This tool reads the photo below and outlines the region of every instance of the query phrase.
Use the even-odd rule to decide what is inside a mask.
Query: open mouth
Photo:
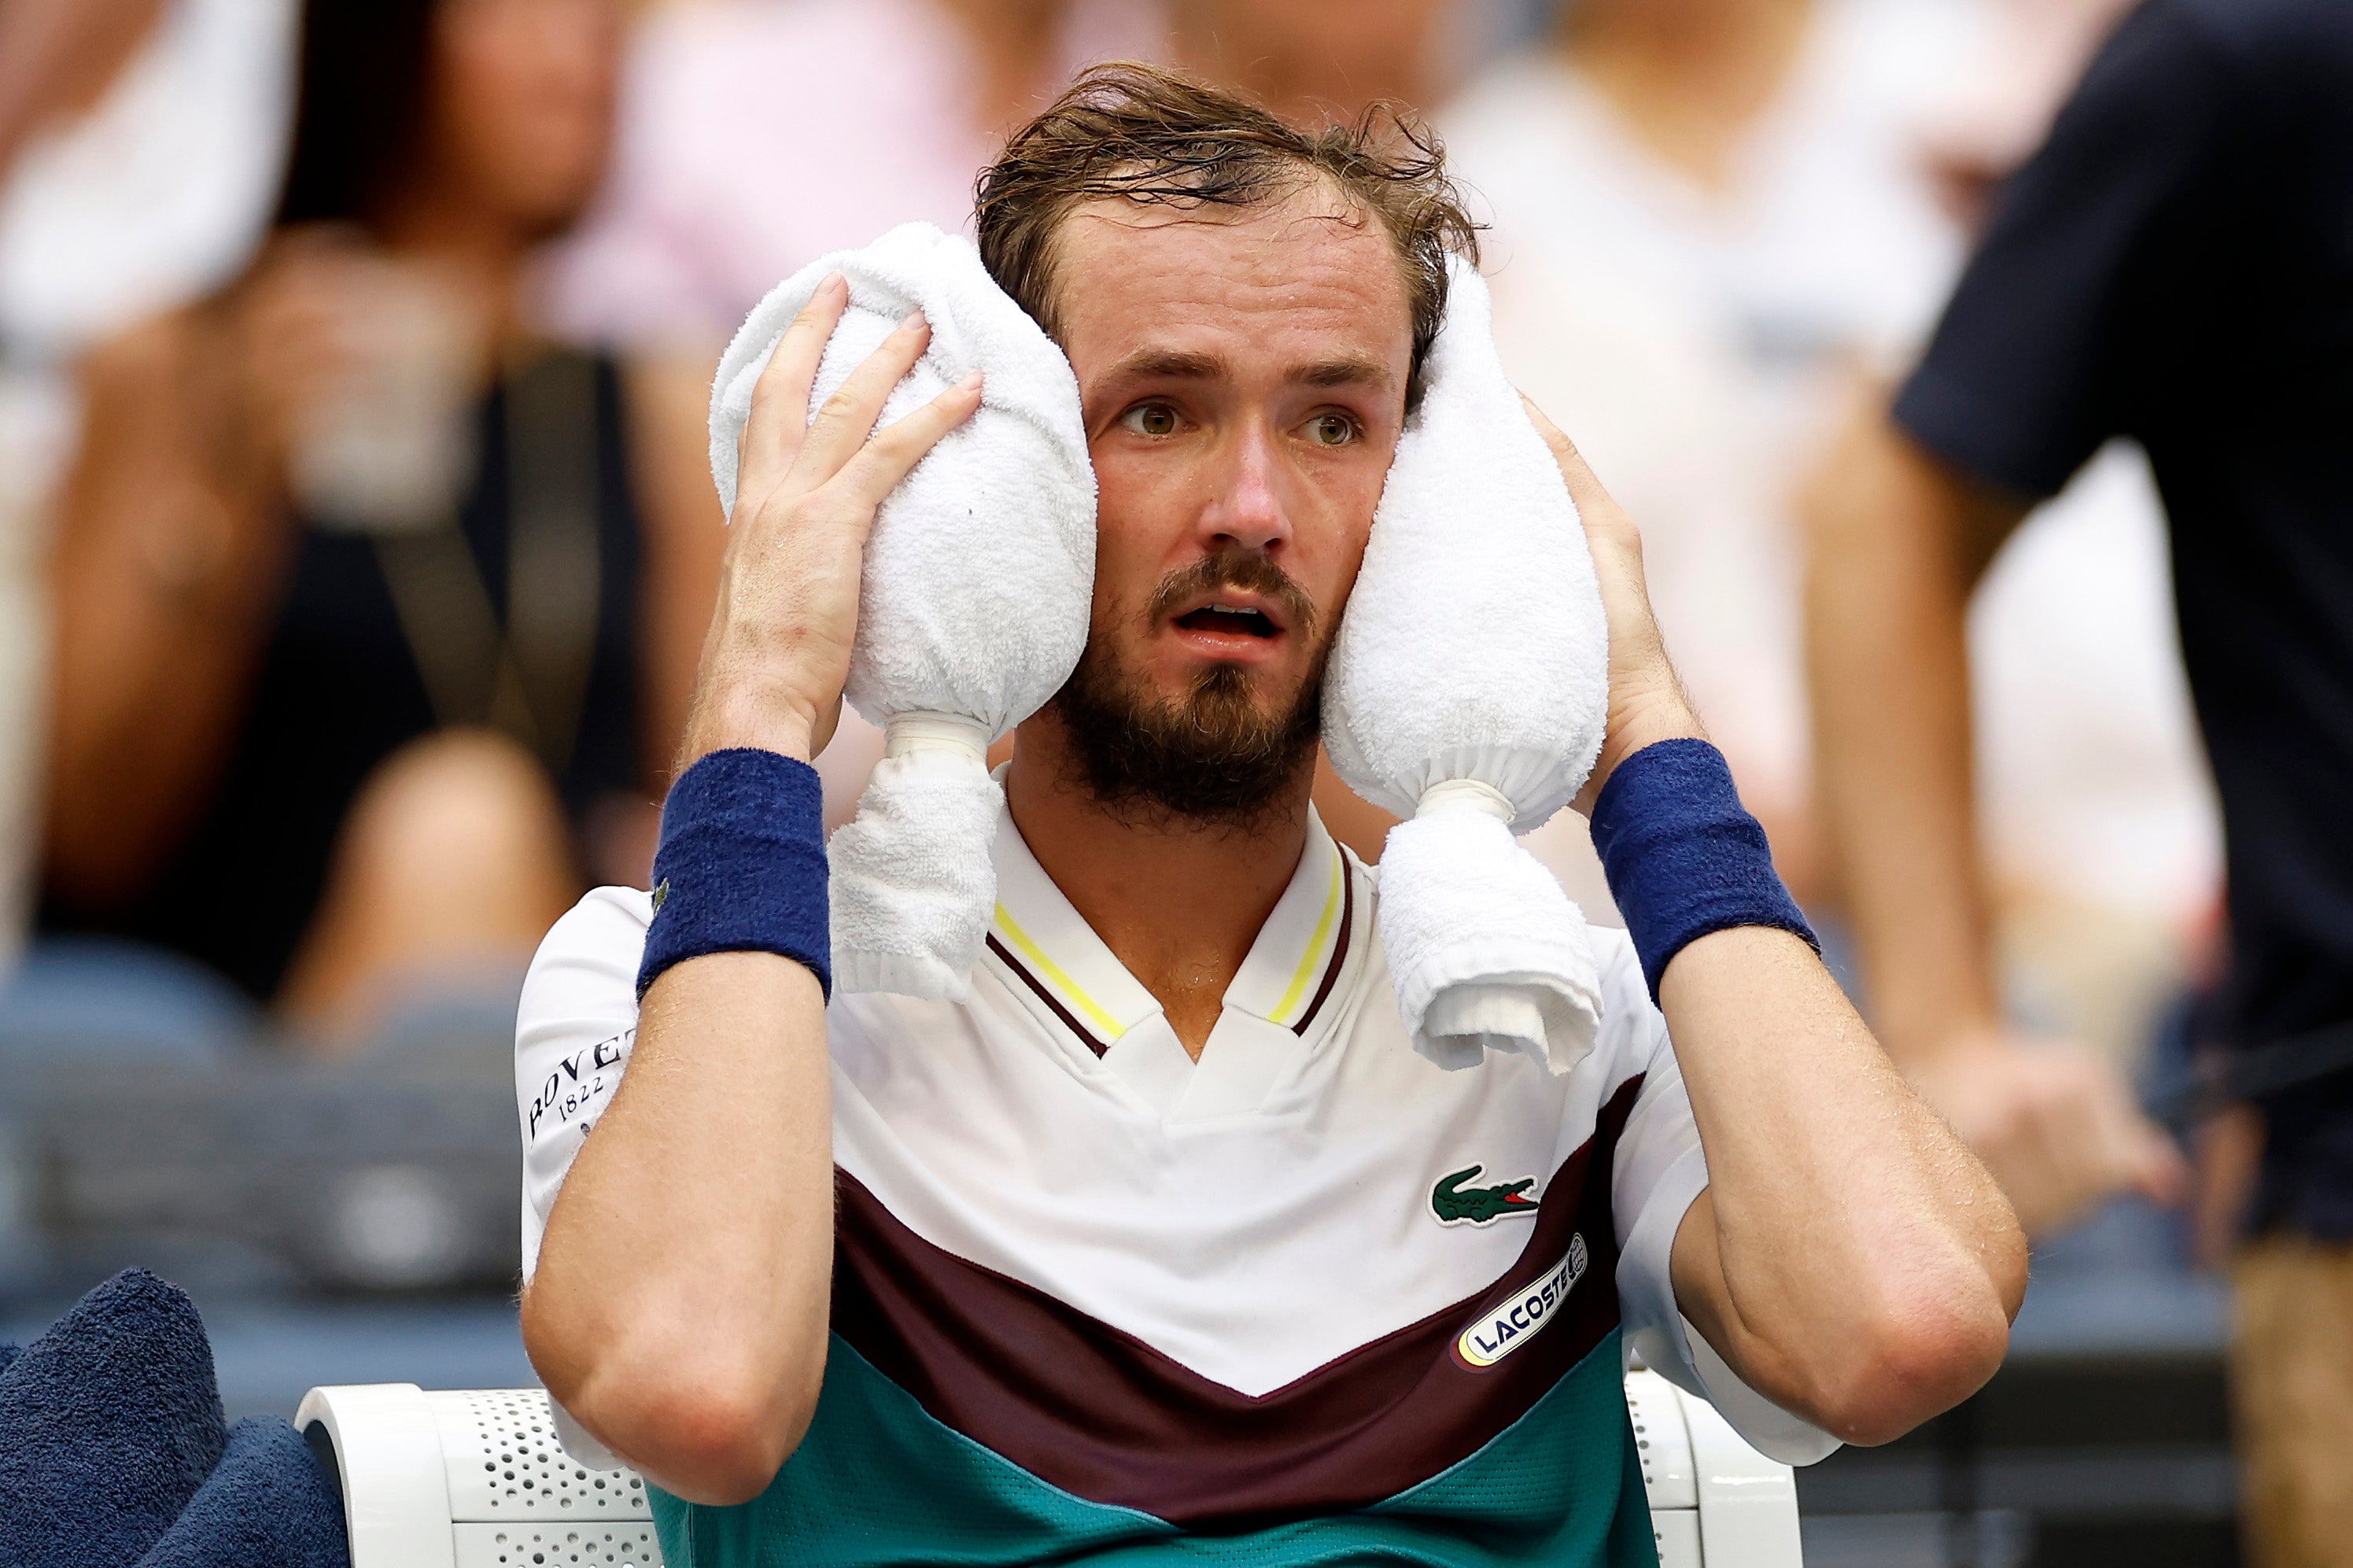
[[[1251,609],[1211,605],[1203,607],[1176,618],[1174,625],[1189,630],[1233,635],[1237,634],[1270,641],[1279,633],[1271,619],[1261,612]]]

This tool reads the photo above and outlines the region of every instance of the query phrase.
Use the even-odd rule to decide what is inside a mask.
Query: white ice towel
[[[933,331],[928,349],[887,401],[881,422],[893,421],[978,368],[986,376],[980,411],[941,440],[881,506],[866,553],[857,637],[845,695],[860,713],[886,730],[886,754],[861,798],[858,819],[837,831],[829,845],[834,980],[837,989],[963,1000],[997,900],[991,846],[1002,791],[985,768],[987,746],[1045,704],[1072,672],[1088,635],[1095,543],[1095,489],[1074,375],[1057,345],[988,276],[972,245],[923,223],[894,228],[868,248],[825,256],[777,287],[752,313],[720,362],[711,409],[712,468],[723,505],[734,507],[738,443],[757,380],[782,334],[831,271],[849,282],[849,306],[828,345],[811,397],[812,413],[913,310],[922,309]]]
[[[1470,1066],[1489,1048],[1521,1051],[1560,1074],[1589,1052],[1600,1012],[1598,978],[1582,915],[1556,881],[1512,836],[1534,830],[1573,799],[1599,755],[1606,715],[1608,641],[1596,577],[1577,512],[1552,457],[1504,375],[1493,344],[1488,288],[1474,268],[1458,260],[1452,264],[1447,320],[1432,349],[1425,401],[1400,440],[1332,655],[1324,709],[1324,741],[1339,776],[1366,798],[1407,820],[1389,833],[1379,869],[1378,926],[1404,1021],[1419,1051],[1443,1067]]]

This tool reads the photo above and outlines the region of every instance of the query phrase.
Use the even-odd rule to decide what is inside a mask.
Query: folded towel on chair
[[[1597,578],[1577,512],[1553,459],[1504,374],[1493,341],[1488,289],[1473,267],[1458,257],[1451,265],[1447,318],[1431,351],[1426,397],[1399,442],[1330,661],[1324,710],[1324,742],[1340,778],[1367,799],[1406,820],[1390,832],[1380,863],[1377,923],[1402,1016],[1418,1051],[1444,1067],[1472,1065],[1487,1048],[1521,1051],[1558,1074],[1589,1052],[1600,1009],[1598,977],[1581,912],[1512,835],[1534,831],[1575,796],[1599,756],[1607,709],[1607,637]]]
[[[172,1526],[138,1563],[138,1568],[348,1568],[349,1557],[342,1500],[337,1489],[298,1432],[284,1419],[271,1417],[245,1419],[228,1433],[225,1456]]]
[[[0,1372],[0,1563],[14,1568],[75,1568],[136,1563],[164,1535],[220,1460],[227,1436],[210,1348],[194,1305],[183,1292],[143,1270],[128,1270],[95,1287]]]
[[[811,397],[812,413],[913,309],[923,311],[933,331],[927,351],[886,402],[881,422],[890,422],[979,368],[986,376],[981,409],[935,447],[880,507],[866,553],[856,642],[846,694],[858,712],[886,730],[886,754],[863,794],[858,818],[830,842],[833,978],[837,989],[963,1000],[997,901],[991,846],[1002,792],[985,768],[987,745],[1046,703],[1073,670],[1087,638],[1093,572],[1095,489],[1074,376],[1060,351],[986,272],[972,244],[919,222],[894,228],[866,249],[825,256],[780,285],[751,313],[719,365],[711,412],[711,459],[723,504],[733,511],[739,440],[758,377],[785,330],[830,272],[843,273],[850,303],[827,348]]]

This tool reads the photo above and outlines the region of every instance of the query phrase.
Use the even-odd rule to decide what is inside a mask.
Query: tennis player
[[[1094,71],[1013,139],[982,184],[978,235],[990,270],[1069,353],[1101,488],[1092,640],[1069,687],[1018,731],[995,852],[1001,903],[965,1003],[828,994],[826,876],[813,756],[833,727],[853,639],[862,545],[879,501],[979,399],[970,383],[880,430],[879,409],[926,340],[911,322],[807,421],[808,389],[845,291],[824,287],[775,354],[743,439],[743,492],[656,872],[667,893],[593,892],[546,938],[525,989],[519,1028],[529,1352],[565,1412],[650,1478],[666,1555],[695,1568],[924,1563],[1649,1563],[1654,1552],[1620,1377],[1629,1351],[1713,1401],[1752,1442],[1793,1463],[1896,1436],[1976,1390],[1998,1365],[2026,1277],[2021,1233],[1985,1171],[1905,1087],[1829,975],[1670,666],[1645,597],[1635,528],[1547,425],[1599,567],[1611,636],[1609,739],[1583,799],[1631,935],[1598,930],[1607,1011],[1592,1055],[1556,1079],[1516,1054],[1447,1073],[1409,1048],[1375,934],[1377,875],[1334,842],[1310,805],[1321,674],[1444,301],[1444,254],[1472,240],[1433,151],[1408,136],[1296,132],[1245,103],[1143,67]]]

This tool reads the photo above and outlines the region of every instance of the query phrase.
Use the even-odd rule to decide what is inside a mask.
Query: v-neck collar
[[[1155,999],[1122,964],[1039,863],[1006,809],[1001,808],[994,850],[999,897],[986,944],[991,955],[1009,972],[1018,996],[1100,1059],[1165,1114],[1249,1108],[1238,1101],[1254,1084],[1261,1096],[1284,1058],[1294,1059],[1321,1035],[1315,1026],[1335,1013],[1335,997],[1351,953],[1362,945],[1369,922],[1361,875],[1311,809],[1306,841],[1298,865],[1224,995],[1222,1014],[1198,1065],[1182,1049]]]

